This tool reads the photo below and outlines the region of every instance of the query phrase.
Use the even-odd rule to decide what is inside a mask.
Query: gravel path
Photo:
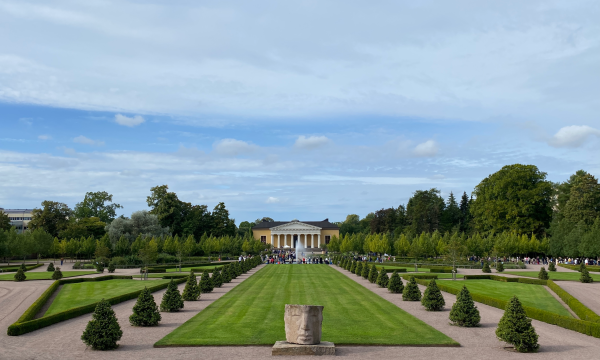
[[[586,306],[596,313],[600,315],[600,283],[596,282],[589,284],[579,282],[575,281],[555,281],[555,283],[577,299]]]

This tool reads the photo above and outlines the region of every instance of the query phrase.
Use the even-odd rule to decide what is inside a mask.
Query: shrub
[[[191,271],[185,286],[182,297],[183,297],[183,300],[188,301],[194,301],[199,300],[201,292],[197,282],[195,274]]]
[[[582,272],[581,270],[580,282],[585,283],[591,283],[593,282],[593,278],[589,275],[589,271],[585,268],[583,268]]]
[[[388,283],[388,290],[392,293],[402,293],[404,288],[404,286],[401,277],[398,275],[397,271],[394,271]]]
[[[222,278],[221,271],[219,268],[215,268],[215,269],[213,272],[212,279],[214,288],[215,287],[221,287],[223,282]]]
[[[60,269],[60,267],[56,267],[56,268],[52,276],[52,279],[55,280],[59,280],[63,278],[63,275]]]
[[[414,277],[411,277],[409,281],[403,291],[403,301],[420,301],[421,299],[421,292]]]
[[[80,261],[78,261],[74,263],[73,268],[74,269],[83,269],[83,267]]]
[[[110,262],[107,269],[108,271],[108,273],[114,273],[116,269],[115,264],[112,262]]]
[[[445,301],[442,294],[440,290],[437,286],[435,279],[432,279],[429,283],[424,293],[421,301],[423,306],[429,311],[441,311],[445,305]]]
[[[482,269],[482,272],[487,273],[491,273],[491,270],[489,265],[488,262],[485,262]]]
[[[514,295],[507,305],[505,312],[500,321],[496,330],[496,336],[501,340],[509,344],[512,344],[517,351],[522,352],[536,352],[539,347],[537,340],[539,338],[531,324],[531,320],[527,317],[524,309],[517,297]]]
[[[362,271],[361,275],[364,279],[368,279],[369,274],[370,270],[368,264],[369,263],[365,263],[362,269]]]
[[[14,281],[16,281],[18,282],[26,280],[26,276],[22,268],[19,268],[15,274],[14,277]]]
[[[556,267],[554,262],[553,261],[549,263],[548,267],[548,271],[556,272],[554,271],[556,271]]]
[[[162,301],[160,305],[160,310],[164,312],[176,312],[184,307],[184,303],[180,293],[176,285],[172,279],[167,288],[167,290],[163,296]]]
[[[464,286],[457,295],[457,301],[454,303],[450,312],[449,319],[453,324],[464,327],[474,327],[479,325],[481,317],[479,312],[466,286]]]
[[[209,293],[213,291],[213,288],[212,279],[210,278],[208,270],[204,270],[200,282],[200,288],[202,293]]]
[[[357,276],[361,276],[362,274],[363,267],[363,263],[362,262],[358,262],[355,273]]]
[[[498,272],[503,272],[504,270],[504,266],[502,262],[501,261],[497,263],[496,270]]]
[[[230,267],[229,265],[225,265],[223,268],[222,273],[222,279],[223,283],[227,283],[231,282],[232,278],[231,277]]]
[[[579,267],[578,271],[581,272],[585,269],[586,269],[585,263],[583,261],[579,264]],[[24,265],[23,263],[22,267]]]
[[[104,272],[104,265],[100,262],[98,262],[96,266],[96,270],[97,272],[102,273]]]
[[[90,320],[87,325],[81,338],[85,344],[95,350],[109,350],[117,348],[117,341],[121,339],[123,333],[118,323],[116,316],[109,303],[103,299],[96,306],[91,322]]]
[[[373,264],[369,273],[368,279],[370,283],[375,283],[379,274],[377,270],[375,265]]]
[[[161,315],[159,311],[153,296],[147,287],[142,290],[139,296],[136,303],[133,308],[133,314],[129,318],[130,324],[133,326],[156,326],[161,319]]]
[[[377,285],[381,286],[379,287],[387,288],[387,287],[389,280],[387,273],[383,267],[381,271],[380,271],[378,276],[376,280]]]
[[[542,266],[538,274],[538,279],[543,280],[548,280],[549,278],[549,276],[544,267]]]
[[[54,272],[55,270],[54,265],[51,261],[48,266],[46,271],[49,272]]]
[[[26,267],[25,263],[23,263],[20,265],[20,269],[24,270],[22,271],[27,271],[27,265]]]
[[[349,271],[354,274],[356,271],[356,262],[354,261],[352,261],[350,268],[350,270]]]

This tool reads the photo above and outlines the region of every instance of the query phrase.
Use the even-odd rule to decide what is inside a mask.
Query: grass
[[[191,269],[201,269],[212,270],[217,267],[221,267],[224,265],[205,265],[203,266],[183,267],[181,270],[182,273],[189,273]],[[178,269],[173,268],[171,269],[166,269],[167,273],[172,272],[179,272]]]
[[[507,301],[511,299],[513,295],[517,296],[523,305],[552,312],[563,316],[572,317],[569,311],[560,303],[542,286],[522,283],[510,282],[511,283],[491,280],[475,280],[453,281],[441,280],[439,284],[459,289],[465,284],[470,292],[492,297],[498,299]]]
[[[581,274],[578,272],[552,272],[548,271],[549,276],[551,280],[560,280],[579,281]],[[505,274],[509,274],[521,276],[525,277],[536,278],[538,277],[538,272],[534,271],[524,271],[520,272],[504,272]],[[590,273],[590,276],[596,281],[600,281],[600,274],[596,274]]]
[[[94,303],[104,298],[108,298],[128,293],[142,289],[149,284],[147,281],[123,280],[116,279],[103,281],[85,282],[70,284],[65,284],[59,292],[44,316],[50,315],[70,309]],[[150,284],[157,284],[160,282],[167,282],[171,280],[153,280]]]
[[[338,344],[425,345],[458,345],[452,339],[382,298],[331,267],[324,265],[297,265],[277,266],[271,265],[263,268],[155,344],[155,346],[200,346],[223,345],[273,345],[276,341],[285,340],[284,321],[284,304],[311,304],[324,306],[322,334],[323,341],[331,341]]]
[[[29,280],[51,280],[52,278],[53,272],[47,272],[25,272],[26,277],[26,281]],[[63,278],[73,277],[78,276],[91,274],[95,274],[95,271],[62,271],[63,275]],[[14,281],[14,273],[9,274],[0,275],[0,281]]]

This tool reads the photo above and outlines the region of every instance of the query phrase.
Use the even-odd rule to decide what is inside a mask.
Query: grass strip
[[[25,281],[42,280],[52,280],[53,272],[29,272],[25,273],[26,277]],[[63,271],[62,273],[64,278],[87,275],[97,273],[94,271]],[[0,275],[0,281],[14,281],[14,274],[7,274],[5,275]]]

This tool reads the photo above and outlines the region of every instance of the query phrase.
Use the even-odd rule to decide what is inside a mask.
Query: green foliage
[[[435,278],[429,282],[429,283],[425,291],[421,300],[422,305],[429,311],[442,311],[445,305],[445,301],[441,292],[436,283]]]
[[[362,269],[361,275],[364,279],[368,279],[370,271],[370,269],[368,265],[368,263],[365,263]]]
[[[585,268],[583,268],[580,278],[580,282],[585,283],[591,283],[593,282],[593,278],[589,275],[589,271]]]
[[[548,280],[549,278],[549,276],[544,267],[542,266],[538,274],[538,279],[543,280]]]
[[[388,283],[388,290],[392,293],[402,293],[404,289],[404,286],[402,280],[399,275],[397,271],[394,271]]]
[[[537,340],[539,338],[531,324],[531,320],[527,317],[524,309],[517,297],[514,296],[508,303],[504,314],[500,321],[496,330],[496,336],[501,340],[509,344],[512,344],[517,351],[522,352],[536,352],[539,347]]]
[[[488,262],[486,261],[483,266],[482,271],[484,273],[491,273],[491,270]]]
[[[200,286],[199,284],[202,293],[209,293],[213,291],[214,287],[208,271],[209,270],[204,270],[200,282]]]
[[[503,272],[504,270],[504,266],[502,261],[498,261],[496,268],[496,271],[499,272]]]
[[[549,262],[548,271],[556,272],[554,271],[556,271],[556,267],[554,261]]]
[[[116,269],[115,264],[112,262],[110,262],[108,266],[108,273],[114,273]]]
[[[176,312],[184,307],[184,303],[180,293],[175,283],[172,279],[167,288],[167,290],[163,296],[162,301],[160,305],[160,310],[164,312]]]
[[[221,269],[217,268],[214,269],[212,277],[213,285],[215,287],[221,287],[223,283],[223,281],[221,273]]]
[[[457,295],[457,301],[454,303],[450,312],[449,319],[453,324],[464,327],[474,327],[479,325],[480,321],[480,313],[475,305],[470,293],[466,286],[464,286]]]
[[[359,261],[355,270],[355,274],[358,276],[361,276],[362,274],[363,266],[363,262],[361,261]]]
[[[385,268],[381,268],[383,269],[380,271],[378,276],[376,280],[376,284],[380,286],[380,287],[387,288],[389,280],[389,278],[386,271],[385,272]]]
[[[375,283],[379,274],[375,265],[373,264],[369,273],[368,279],[370,283]]]
[[[51,261],[48,266],[46,271],[49,272],[54,272],[55,270],[54,265]]]
[[[414,276],[411,276],[410,280],[409,281],[405,287],[402,294],[403,294],[403,301],[420,301],[421,299],[421,292],[418,286]]]
[[[600,316],[588,308],[562,288],[550,280],[547,282],[547,286],[558,295],[577,316],[582,320],[593,322],[600,323]]]
[[[193,271],[191,271],[188,277],[182,296],[184,301],[195,301],[200,299],[201,291],[196,280],[196,277]]]
[[[23,263],[20,265],[20,269],[24,270],[22,271],[27,271],[27,265],[26,267],[25,263]]]
[[[95,350],[110,350],[118,348],[117,341],[121,339],[123,333],[118,323],[116,316],[109,303],[103,299],[97,305],[91,320],[86,327],[81,338],[85,344]]]
[[[56,267],[56,268],[52,276],[52,279],[55,280],[59,280],[63,278],[63,275],[61,271],[60,267]]]
[[[60,231],[65,230],[69,224],[69,218],[72,217],[72,211],[66,204],[52,201],[46,201],[41,202],[42,209],[36,208],[32,210],[32,218],[28,225],[31,230],[42,229],[48,233],[53,237],[57,237]]]
[[[14,277],[14,281],[20,282],[26,280],[26,276],[22,268],[19,268],[15,274]]]
[[[96,265],[96,271],[100,273],[103,273],[104,271],[104,265],[103,263],[99,261]]]
[[[430,233],[439,229],[439,225],[442,219],[442,215],[445,205],[445,201],[440,195],[440,190],[433,188],[429,190],[417,190],[409,200],[406,209],[406,215],[407,219],[410,224],[410,228],[414,234],[418,234],[425,232]]]
[[[352,261],[349,271],[354,274],[356,271],[356,266],[357,266],[355,261]]]
[[[155,301],[153,296],[147,286],[140,294],[138,298],[136,303],[133,308],[133,314],[129,318],[130,324],[133,326],[156,326],[161,319],[161,315]]]
[[[586,266],[584,262],[582,261],[579,265],[578,271],[581,273],[585,268],[586,270]]]
[[[74,215],[79,219],[95,217],[99,218],[103,223],[109,223],[116,218],[116,209],[122,208],[122,206],[112,202],[112,195],[104,191],[97,192],[87,192],[82,202],[76,204],[74,211]],[[113,204],[106,204],[111,203]]]

